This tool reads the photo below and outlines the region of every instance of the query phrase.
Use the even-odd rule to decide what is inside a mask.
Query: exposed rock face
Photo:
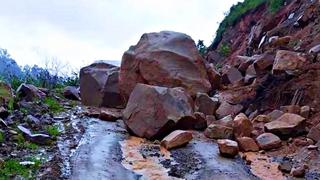
[[[33,85],[29,84],[25,84],[23,83],[18,87],[17,92],[18,96],[28,102],[43,98],[47,95],[41,91],[36,87]]]
[[[184,121],[187,119],[191,119],[190,121],[194,120],[193,115],[193,106],[192,99],[187,92],[186,92],[181,88],[168,88],[148,85],[142,84],[137,84],[130,96],[127,106],[123,113],[124,117],[124,122],[132,132],[138,136],[148,138],[148,139],[160,137],[170,133],[179,121]]]
[[[253,126],[251,122],[247,117],[245,114],[241,113],[240,114],[236,116],[233,122],[233,126],[234,132],[235,137],[239,138],[240,137],[250,137],[251,133],[253,130]]]
[[[65,98],[72,100],[76,100],[80,101],[81,100],[80,96],[80,92],[78,88],[76,87],[70,86],[68,86],[64,88],[63,94]]]
[[[290,135],[297,135],[300,133],[305,131],[305,118],[302,117],[298,115],[289,113],[286,113],[280,117],[276,120],[269,123],[265,124],[265,127],[267,131],[272,133],[285,136]]]
[[[254,152],[259,151],[259,147],[255,141],[255,140],[249,137],[239,137],[241,138],[237,138],[237,141],[239,145],[240,149],[241,150],[245,152],[250,152],[248,151]]]
[[[239,152],[239,150],[238,143],[234,141],[226,139],[220,139],[222,140],[218,140],[218,144],[220,153],[222,156],[231,157],[232,157],[236,156]]]
[[[195,111],[201,112],[205,114],[206,115],[213,115],[218,107],[219,102],[218,101],[211,98],[206,94],[202,93],[197,93],[195,101]]]
[[[293,52],[284,50],[279,50],[276,55],[275,60],[273,67],[273,74],[277,74],[280,72],[286,71],[288,73],[289,71],[289,74],[293,74],[293,72],[299,70],[308,63],[308,62],[307,58],[300,53]]]
[[[165,147],[166,149],[170,149],[182,146],[186,144],[190,141],[191,141],[193,137],[191,132],[179,130],[175,130],[177,131],[174,131],[167,136],[161,141],[161,145]]]
[[[194,42],[189,36],[181,33],[167,31],[163,31],[158,33],[149,33],[143,35],[137,45],[130,47],[130,49],[124,53],[122,60],[120,72],[120,88],[122,93],[128,98],[137,83],[141,83],[158,86],[171,87],[184,87],[192,96],[199,92],[207,93],[211,89],[211,85],[208,79],[206,67],[203,59],[199,54]]]
[[[277,148],[281,147],[281,141],[279,137],[271,133],[264,133],[260,135],[256,138],[256,140],[261,149],[266,150],[274,149]]]
[[[85,67],[80,70],[80,87],[81,99],[83,104],[89,106],[103,107],[116,108],[124,108],[125,104],[124,98],[120,95],[119,88],[119,68],[115,66],[100,61],[92,64],[89,66]]]
[[[7,106],[7,105],[9,102],[13,97],[13,93],[11,88],[10,85],[7,84],[1,81],[0,82],[0,106]]]

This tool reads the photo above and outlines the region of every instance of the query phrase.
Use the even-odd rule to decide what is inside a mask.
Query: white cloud
[[[207,45],[212,41],[217,27],[217,22],[222,20],[223,14],[238,0],[230,0],[226,1],[216,0],[164,0],[160,1],[154,0],[75,0],[18,0],[10,1],[0,0],[1,4],[0,9],[0,46],[7,49],[17,61],[20,65],[31,64],[37,64],[41,65],[45,56],[54,56],[66,62],[75,67],[79,67],[87,64],[97,59],[120,60],[123,53],[131,45],[136,44],[142,34],[146,32],[151,32],[165,30],[171,30],[183,32],[194,38],[196,40],[203,39]]]

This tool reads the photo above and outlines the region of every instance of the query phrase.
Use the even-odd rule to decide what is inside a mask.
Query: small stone
[[[175,131],[174,131],[167,136],[161,141],[161,145],[167,149],[170,149],[182,146],[186,144],[191,141],[193,137],[192,135],[193,134],[187,131],[177,130]]]
[[[282,143],[279,137],[271,133],[264,133],[260,135],[256,138],[256,140],[261,149],[266,150],[274,149],[277,148],[281,147]]]
[[[18,133],[17,132],[13,130],[9,130],[9,133],[13,135],[17,135]]]
[[[292,163],[288,158],[284,158],[280,163],[278,169],[285,173],[290,173],[292,168]]]
[[[238,143],[235,141],[230,140],[226,139],[220,139],[219,141],[218,139],[218,144],[220,153],[222,156],[229,157],[235,157],[239,152],[239,150]]]

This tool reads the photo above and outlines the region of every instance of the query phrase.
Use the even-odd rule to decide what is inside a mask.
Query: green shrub
[[[285,0],[269,0],[268,5],[269,11],[272,13],[276,13],[284,4]]]
[[[203,40],[198,40],[198,41],[197,45],[196,45],[200,55],[203,56],[204,56],[207,51],[207,48],[204,44]]]
[[[229,44],[227,43],[222,43],[219,48],[218,51],[218,52],[221,56],[228,57],[229,56],[231,52],[231,48]]]
[[[25,142],[23,146],[28,149],[33,150],[35,150],[39,148],[39,146],[37,144],[29,142],[26,142],[26,144]]]
[[[58,130],[58,126],[54,125],[52,126],[47,126],[46,130],[50,136],[54,137],[54,138],[58,136],[60,133],[59,128]]]
[[[44,102],[47,106],[48,105],[50,111],[54,113],[58,113],[63,111],[63,106],[61,106],[59,102],[55,99],[50,97],[46,97],[43,101],[43,104]]]

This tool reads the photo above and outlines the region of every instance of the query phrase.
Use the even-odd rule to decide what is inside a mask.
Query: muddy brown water
[[[240,159],[229,159],[221,157],[217,146],[214,142],[203,137],[201,133],[194,132],[194,138],[187,146],[176,149],[169,152],[162,148],[158,142],[153,142],[140,138],[130,136],[125,129],[122,121],[112,122],[107,122],[92,118],[85,118],[77,121],[84,129],[84,133],[79,140],[77,147],[74,150],[65,152],[64,154],[69,153],[69,157],[64,159],[66,160],[63,170],[65,179],[83,180],[116,179],[114,180],[148,179],[188,179],[192,180],[201,179],[233,179],[237,180],[258,179],[251,174],[249,170]],[[60,142],[66,144],[68,142]]]

